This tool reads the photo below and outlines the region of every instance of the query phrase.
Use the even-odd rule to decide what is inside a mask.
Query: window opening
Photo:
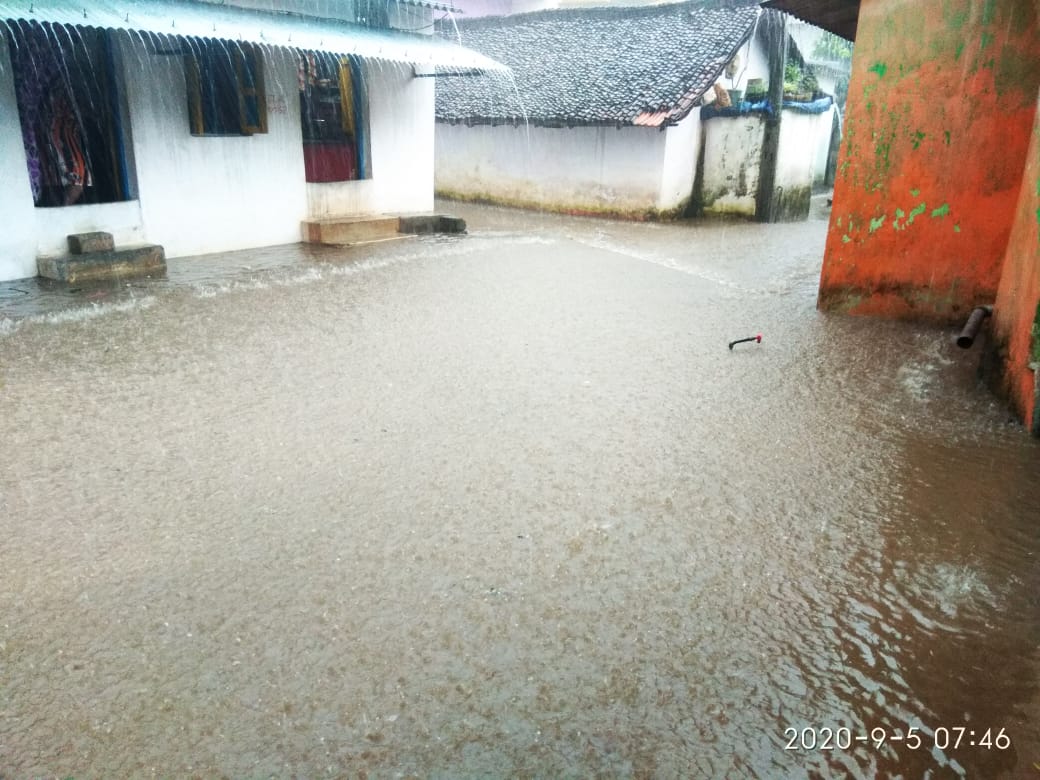
[[[261,51],[250,44],[227,43],[220,41],[192,41],[190,52],[186,56],[185,70],[186,74],[190,131],[192,135],[249,135],[267,132],[267,116]]]
[[[117,202],[132,199],[131,177],[126,160],[125,138],[111,40],[106,30],[23,22],[7,27],[19,115],[33,200],[36,207],[50,207]]]
[[[367,93],[360,64],[356,58],[304,51],[298,59],[298,73],[306,182],[316,183],[357,180],[370,177],[367,144]]]

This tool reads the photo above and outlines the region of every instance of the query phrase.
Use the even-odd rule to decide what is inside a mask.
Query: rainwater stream
[[[450,205],[470,222],[470,235],[316,252],[293,247],[171,262],[169,279],[72,293],[25,282],[0,285],[0,777],[1033,777],[1040,762],[1040,567],[1040,448],[974,378],[978,355],[957,350],[950,330],[817,313],[814,302],[827,222],[818,217],[800,224],[627,224]],[[728,341],[762,332],[764,341],[726,349]]]

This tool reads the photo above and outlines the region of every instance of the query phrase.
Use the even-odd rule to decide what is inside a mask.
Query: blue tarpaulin
[[[717,117],[735,117],[755,114],[772,115],[774,110],[771,104],[767,101],[751,103],[747,101],[740,101],[737,105],[721,108],[712,103],[701,107],[701,119],[705,120]],[[787,100],[783,101],[783,108],[804,113],[819,114],[826,112],[834,102],[830,96],[825,96],[816,100],[807,102],[791,101]]]
[[[783,108],[797,111],[802,113],[819,114],[826,112],[833,103],[833,99],[829,96],[826,96],[809,102],[783,101]]]

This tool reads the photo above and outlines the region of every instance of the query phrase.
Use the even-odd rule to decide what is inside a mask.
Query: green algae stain
[[[887,71],[887,65],[882,62],[877,62],[869,68],[867,72],[873,72],[877,74],[879,78],[883,78]]]
[[[919,195],[920,191],[920,190],[915,188],[915,189],[910,190],[910,192],[911,196],[915,198]]]
[[[868,232],[872,234],[880,228],[884,224],[886,217],[884,214],[879,217],[875,218],[870,221]]]
[[[959,223],[955,223],[954,228],[953,228],[955,233],[960,233],[961,229]]]
[[[948,25],[952,30],[956,31],[960,30],[969,18],[969,13],[966,9],[952,14],[949,18]]]
[[[931,218],[939,218],[947,216],[950,212],[950,208],[948,203],[943,203],[942,206],[935,209],[931,212]]]
[[[989,32],[983,32],[980,38],[980,50],[984,50],[989,47],[993,43],[994,39],[994,35]]]
[[[851,242],[851,237],[847,234],[846,234],[842,236],[842,241],[845,245]]]
[[[916,217],[922,215],[926,210],[926,204],[922,202],[910,212],[907,218],[906,223],[908,225],[912,225]]]
[[[923,141],[926,137],[926,134],[919,130],[915,131],[915,132],[911,142],[914,150],[918,149]]]
[[[1032,348],[1031,350],[1032,358],[1031,362],[1036,363],[1040,362],[1040,303],[1038,303],[1036,313],[1032,327]]]
[[[944,141],[945,145],[949,146],[951,141],[951,134],[949,130],[945,130],[944,133]]]
[[[905,216],[905,212],[900,208],[896,208],[895,213],[895,215],[897,219],[901,219]]]
[[[995,14],[996,6],[996,0],[986,0],[983,7],[982,19],[982,23],[987,25],[992,23]]]

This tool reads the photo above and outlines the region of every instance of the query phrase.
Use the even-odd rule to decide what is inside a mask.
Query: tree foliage
[[[852,60],[853,43],[831,33],[825,33],[816,40],[812,56],[817,59],[847,62]]]

